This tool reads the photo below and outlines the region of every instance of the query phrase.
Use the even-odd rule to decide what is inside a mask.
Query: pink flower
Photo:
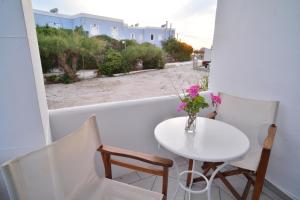
[[[193,99],[199,95],[200,89],[201,89],[199,85],[194,85],[190,87],[190,88],[186,90],[188,93],[191,99]]]
[[[181,102],[177,110],[177,111],[181,111],[185,109],[187,105],[187,103],[185,102]]]
[[[217,105],[221,104],[221,97],[217,95],[213,95],[213,93],[210,94],[213,106],[217,106]]]

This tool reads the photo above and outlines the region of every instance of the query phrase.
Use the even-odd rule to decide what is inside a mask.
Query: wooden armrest
[[[164,195],[163,200],[167,200],[168,178],[168,173],[169,167],[173,167],[173,162],[172,160],[152,155],[142,153],[128,150],[111,146],[103,145],[101,145],[97,150],[101,152],[105,170],[105,177],[111,179],[112,177],[112,171],[111,166],[112,164],[130,169],[143,172],[145,173],[149,173],[155,175],[162,176],[163,181],[162,182],[162,194]],[[124,162],[111,159],[111,155],[129,158],[134,159],[145,162],[151,164],[161,166],[162,168],[161,170],[148,167],[139,166],[137,165]]]
[[[101,145],[98,150],[99,151],[102,153],[104,153],[117,156],[130,158],[138,160],[155,165],[166,167],[172,167],[173,165],[173,161],[169,159],[164,158],[153,155],[147,154],[142,153],[120,148],[106,145]]]
[[[267,149],[270,150],[272,148],[276,132],[277,128],[275,124],[274,124],[270,125],[270,126],[268,130],[268,135],[265,139],[263,147],[265,148],[263,149]]]
[[[217,117],[217,113],[218,112],[214,111],[209,113],[205,116],[210,119],[215,119],[216,115]]]

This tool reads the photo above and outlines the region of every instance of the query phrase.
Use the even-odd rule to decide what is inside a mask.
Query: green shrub
[[[122,48],[122,43],[120,41],[113,38],[107,35],[98,35],[100,36],[96,36],[92,37],[95,38],[99,40],[105,41],[107,43],[107,47],[108,49],[121,50]]]
[[[118,51],[111,49],[109,50],[108,50],[104,58],[104,61],[102,65],[99,70],[101,74],[109,76],[113,76],[113,74],[122,72],[122,68],[123,60],[122,56]]]
[[[124,50],[126,45],[126,48],[132,46],[140,45],[135,41],[137,40],[133,40],[125,39],[120,41],[123,47]]]
[[[63,77],[60,76],[61,82],[67,83],[79,80],[75,73],[79,69],[99,69],[99,74],[111,76],[115,73],[128,72],[134,69],[138,61],[142,60],[144,69],[151,69],[153,68],[160,69],[164,67],[164,52],[159,48],[149,43],[139,44],[134,40],[127,40],[119,41],[105,35],[91,37],[87,37],[87,34],[82,27],[77,27],[74,31],[65,29],[60,29],[52,28],[48,26],[42,27],[37,27],[37,33],[40,53],[43,71],[44,73],[48,72],[52,69],[58,67],[62,68],[67,75]],[[50,78],[50,82],[55,81]]]
[[[176,61],[187,61],[191,60],[191,55],[193,52],[193,47],[183,42],[178,41],[174,38],[171,38],[166,41],[162,42],[162,46],[165,51]]]
[[[134,67],[137,63],[138,59],[143,61],[143,68],[146,69],[162,69],[164,66],[164,59],[163,52],[160,48],[156,47],[153,45],[145,43],[145,44],[140,45],[130,46],[125,50],[123,52],[123,57],[127,64],[127,68],[130,69]]]
[[[47,84],[49,84],[60,83],[61,81],[61,77],[58,75],[51,75],[47,77],[45,77]]]
[[[56,56],[52,54],[45,55],[45,53],[40,52],[41,61],[42,69],[43,73],[47,73],[53,69],[57,67],[58,67],[58,63],[57,56]]]
[[[73,83],[73,80],[66,74],[65,73],[62,77],[62,83],[67,84]]]
[[[106,41],[93,37],[91,38],[87,37],[87,33],[83,29],[82,27],[77,27],[74,31],[66,29],[60,29],[52,28],[47,26],[43,27],[39,27],[37,26],[36,30],[38,38],[39,47],[43,71],[43,72],[47,72],[55,67],[60,67],[64,69],[64,70],[73,81],[77,78],[74,75],[79,67],[83,68],[83,62],[82,57],[85,57],[85,69],[89,69],[98,68],[98,67],[102,61],[103,53],[107,49],[107,45]]]
[[[156,69],[160,69],[164,68],[164,59],[163,52],[160,48],[153,46],[155,45],[150,45],[146,43],[147,44],[142,44],[141,46],[143,50],[144,55],[143,56],[141,59],[143,60],[143,65],[144,69],[151,69],[155,68]]]
[[[98,69],[99,67],[99,66],[94,58],[94,57],[88,55],[86,56],[80,56],[78,60],[78,68],[76,69],[81,70],[86,69],[84,70],[91,69]]]
[[[138,59],[142,58],[141,57],[140,47],[138,46],[131,46],[127,48],[125,48],[127,49],[122,51],[123,59],[124,61],[122,62],[126,63],[126,67],[130,69],[134,69],[133,68],[136,64]]]
[[[64,75],[52,75],[45,77],[46,79],[47,84],[54,84],[61,83],[68,84],[73,83],[72,79],[66,74],[62,74]]]

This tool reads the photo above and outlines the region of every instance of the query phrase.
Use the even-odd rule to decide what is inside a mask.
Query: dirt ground
[[[176,90],[180,92],[183,89],[194,83],[199,83],[200,79],[205,75],[208,75],[208,72],[196,70],[193,69],[190,61],[185,63],[180,63],[169,65],[164,69],[145,72],[116,77],[96,78],[85,80],[71,84],[54,84],[46,85],[47,100],[49,109],[54,109],[66,107],[79,106],[104,102],[119,101],[150,97],[168,95],[177,93]]]

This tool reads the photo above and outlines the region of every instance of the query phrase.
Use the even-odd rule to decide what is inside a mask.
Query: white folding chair
[[[244,158],[231,164],[236,169],[220,172],[217,174],[216,178],[220,178],[221,180],[230,191],[236,199],[246,199],[248,195],[251,185],[253,185],[254,189],[252,197],[253,200],[258,200],[263,187],[263,186],[270,155],[276,131],[276,127],[275,123],[279,102],[275,101],[270,101],[247,99],[229,95],[224,93],[219,93],[222,100],[222,104],[220,104],[216,112],[208,114],[208,117],[228,123],[238,128],[246,134],[250,142],[250,149]],[[246,177],[247,181],[246,185],[242,194],[239,194],[229,181],[225,178],[228,176],[237,175],[241,174]],[[216,169],[216,167],[223,163],[213,163],[206,162],[202,166],[205,175],[209,173],[210,169]],[[201,177],[193,179],[193,182],[203,181]],[[192,166],[193,162],[189,161],[189,168]],[[188,186],[192,180],[188,179],[187,184]]]
[[[76,131],[45,147],[13,160],[4,163],[1,167],[9,193],[10,198],[16,200],[143,200],[160,200],[166,197],[166,190],[162,194],[111,180],[111,169],[109,178],[101,177],[97,171],[97,165],[100,161],[100,154],[97,150],[106,156],[103,159],[105,164],[106,176],[109,171],[109,165],[113,164],[110,159],[108,162],[107,159],[111,155],[117,155],[141,160],[149,163],[158,165],[163,167],[162,171],[155,170],[156,173],[160,172],[164,178],[165,190],[168,173],[163,171],[168,171],[168,167],[172,166],[172,161],[167,159],[126,150],[102,145],[99,135],[95,116],[92,116],[86,121],[81,128]],[[131,167],[135,165],[129,164]]]

